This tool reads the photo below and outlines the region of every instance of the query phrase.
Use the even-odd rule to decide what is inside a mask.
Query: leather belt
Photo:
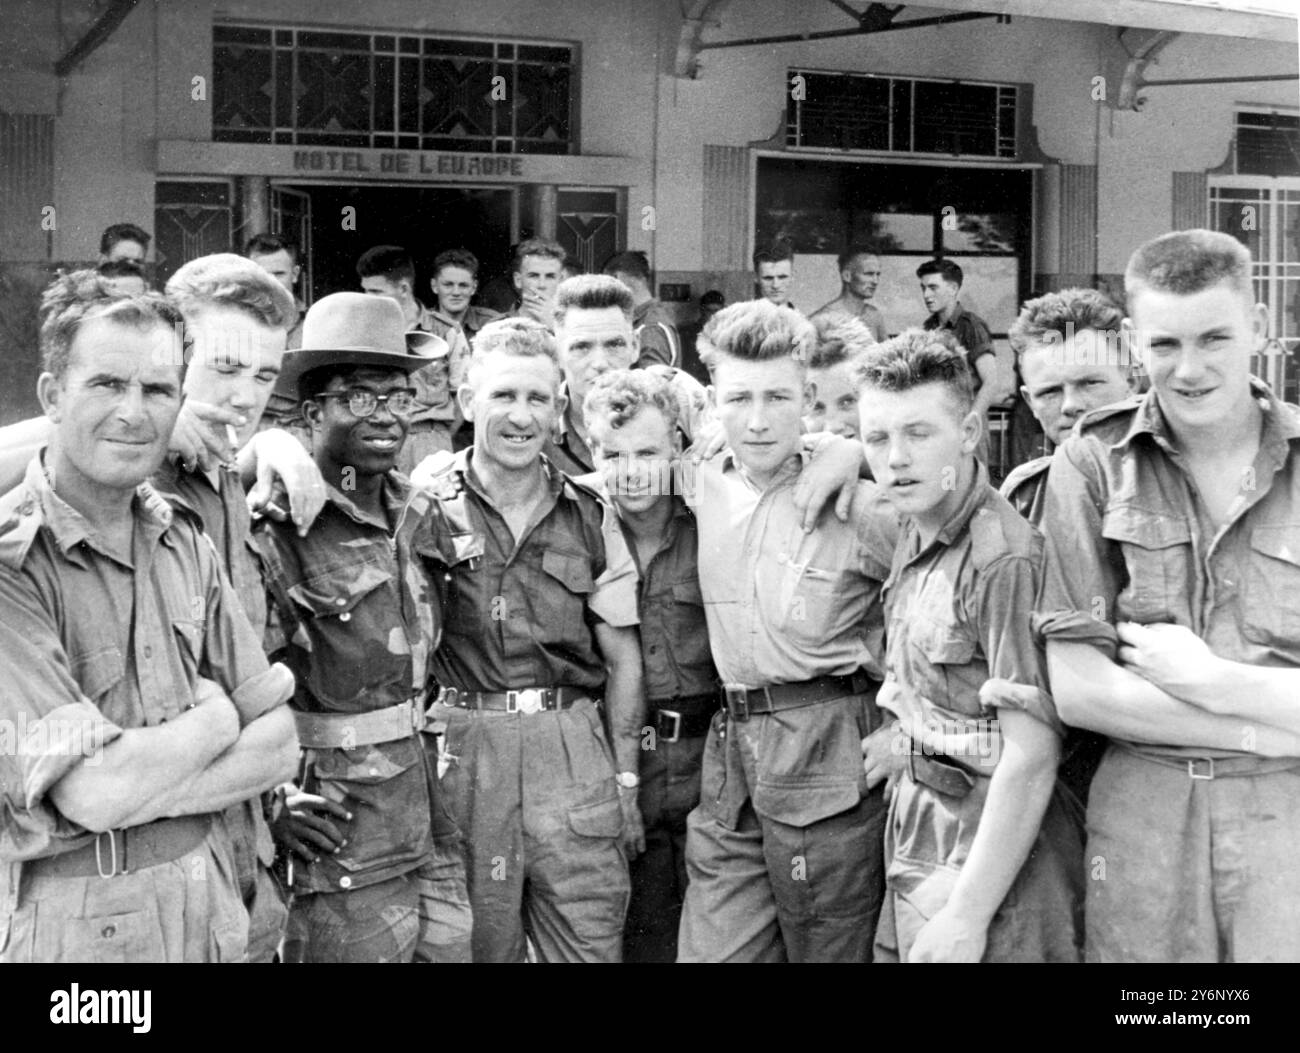
[[[1160,765],[1185,771],[1190,779],[1208,781],[1218,778],[1260,775],[1300,768],[1300,758],[1290,757],[1264,757],[1256,755],[1219,757],[1181,757],[1160,755],[1136,748],[1115,739],[1116,746],[1144,759]]]
[[[648,722],[655,728],[657,742],[676,742],[683,738],[697,738],[708,733],[714,715],[718,710],[716,694],[699,695],[649,701],[647,705]]]
[[[142,825],[99,833],[92,842],[60,855],[23,861],[24,873],[58,878],[93,877],[108,878],[125,875],[177,860],[203,842],[211,829],[212,814],[203,814],[160,819]]]
[[[775,712],[804,707],[846,696],[866,692],[869,682],[863,674],[839,676],[824,676],[805,681],[749,689],[740,685],[724,684],[721,689],[723,705],[732,720],[746,721],[751,715]]]
[[[907,771],[913,781],[945,795],[962,798],[969,794],[977,777],[971,772],[948,761],[944,758],[928,756],[918,751],[919,747],[913,744],[907,756]]]
[[[485,692],[464,690],[448,687],[442,689],[438,699],[440,703],[459,708],[498,711],[526,714],[567,709],[580,699],[592,697],[592,692],[587,689],[564,686],[554,687],[535,687],[516,689],[503,692]]]
[[[309,713],[293,711],[300,745],[304,748],[324,749],[329,748],[348,748],[399,740],[408,737],[422,729],[425,721],[424,708],[420,699],[411,699],[399,704],[375,711],[359,713]]]

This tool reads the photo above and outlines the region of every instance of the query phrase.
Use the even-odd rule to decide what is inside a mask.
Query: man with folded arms
[[[114,298],[92,273],[78,272],[57,280],[45,296],[38,395],[55,431],[30,464],[23,483],[0,499],[0,633],[0,714],[24,731],[23,749],[2,752],[0,778],[5,798],[0,823],[0,961],[236,961],[245,958],[249,920],[238,886],[230,838],[217,813],[268,789],[291,775],[298,750],[287,701],[294,687],[288,668],[269,665],[208,540],[144,482],[161,464],[180,405],[184,366],[177,311],[154,293]]]

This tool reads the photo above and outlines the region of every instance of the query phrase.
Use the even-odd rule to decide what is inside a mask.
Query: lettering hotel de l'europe
[[[523,157],[504,155],[391,150],[382,151],[321,149],[294,149],[293,154],[293,170],[300,172],[325,172],[404,175],[435,175],[469,177],[523,179],[526,175]]]

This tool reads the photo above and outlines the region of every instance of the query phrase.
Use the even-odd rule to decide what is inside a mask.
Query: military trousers
[[[629,888],[627,862],[621,846],[622,818],[612,756],[597,707],[590,699],[580,699],[566,710],[523,714],[434,706],[434,718],[445,722],[442,789],[463,838],[469,894],[473,913],[473,961],[523,961],[530,940],[540,961],[620,962]]]
[[[631,893],[625,929],[623,956],[626,962],[675,962],[681,910],[688,881],[685,858],[687,817],[699,801],[701,764],[706,738],[702,734],[672,742],[657,740],[654,748],[642,751],[638,802],[645,831],[646,849],[630,863]]]
[[[1113,745],[1107,751],[1092,785],[1087,815],[1086,886],[1086,955],[1088,962],[1300,962],[1300,769],[1209,777],[1208,766],[1198,762],[1193,779],[1186,765],[1173,766]]]
[[[679,936],[678,961],[809,962],[868,962],[883,890],[883,837],[886,808],[881,787],[866,791],[861,740],[880,723],[873,694],[845,696],[815,705],[736,721],[719,713],[710,730],[704,751],[700,805],[689,815],[686,854],[688,881]]]

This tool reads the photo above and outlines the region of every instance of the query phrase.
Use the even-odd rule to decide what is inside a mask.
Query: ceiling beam
[[[790,43],[868,35],[893,31],[986,19],[996,19],[1001,23],[1007,16],[996,14],[970,12],[950,14],[901,22],[891,21],[887,24],[878,26],[862,25],[853,29],[809,32],[745,38],[713,42],[704,42],[699,45],[699,51],[738,47],[758,46],[767,44]]]

